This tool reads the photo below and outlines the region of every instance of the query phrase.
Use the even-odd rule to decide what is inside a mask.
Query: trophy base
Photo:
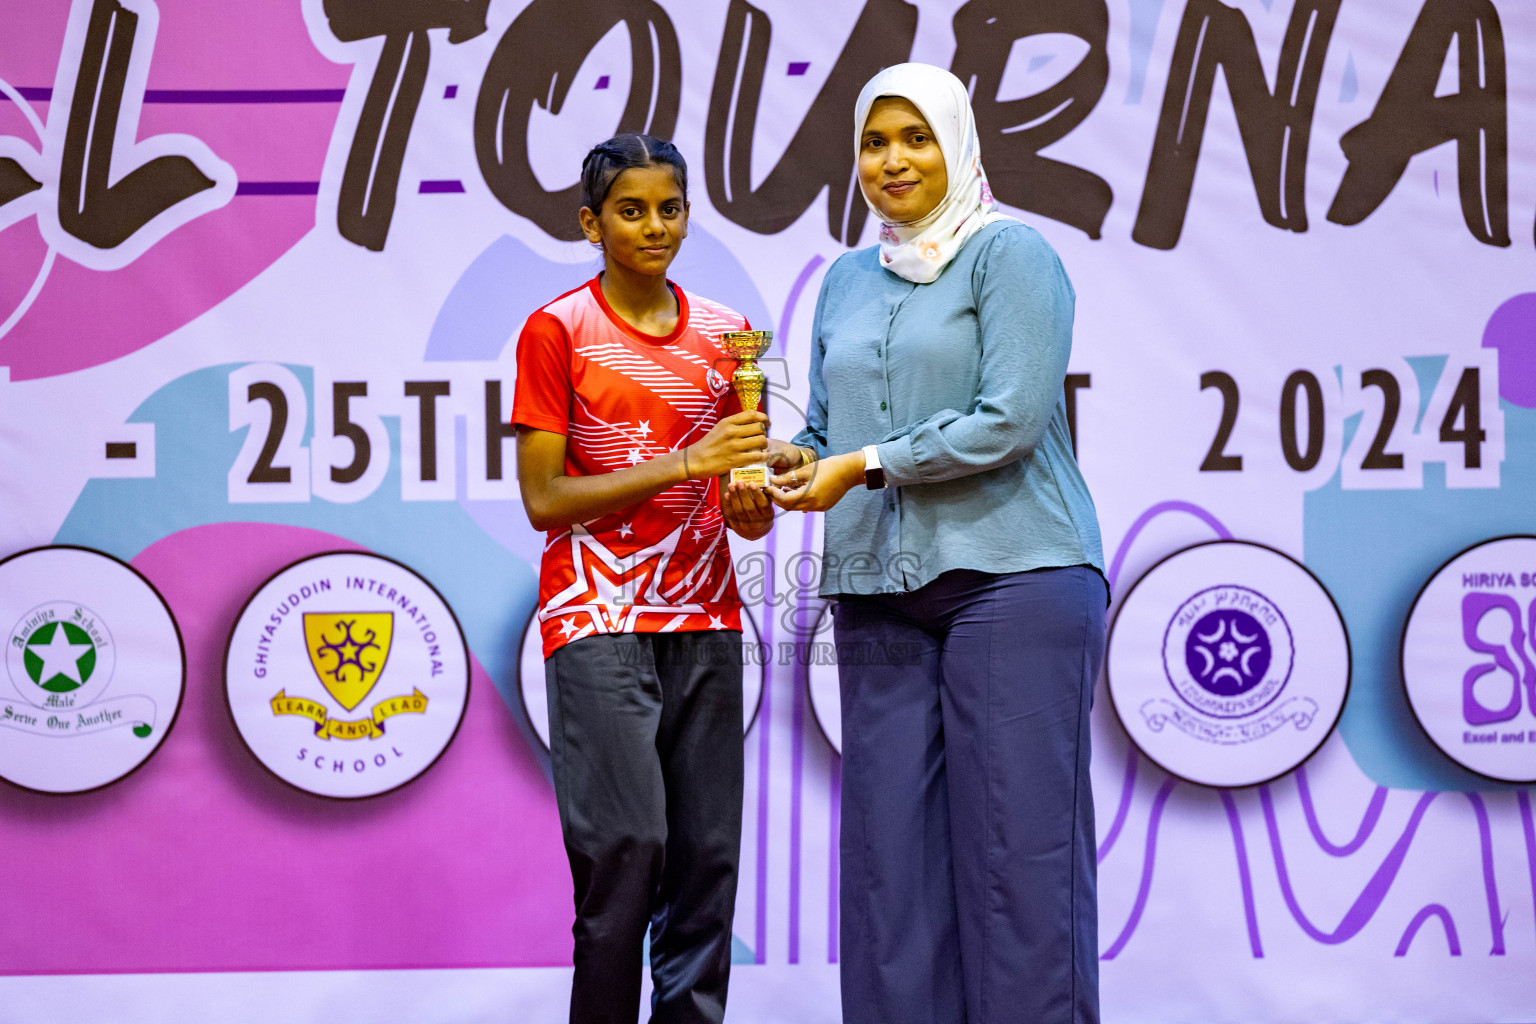
[[[767,488],[769,472],[767,465],[754,465],[756,466],[735,467],[730,472],[730,482],[752,484]]]

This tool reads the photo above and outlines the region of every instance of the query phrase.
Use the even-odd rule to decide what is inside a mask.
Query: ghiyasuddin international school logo
[[[185,675],[180,635],[166,604],[150,583],[123,562],[89,549],[62,546],[30,550],[0,562],[0,621],[7,625],[5,658],[8,687],[0,684],[0,776],[27,788],[50,792],[80,792],[109,784],[131,772],[157,750],[179,707]]]
[[[302,560],[280,571],[251,597],[231,632],[225,667],[227,697],[238,732],[258,761],[284,781],[317,795],[344,798],[371,797],[403,785],[432,767],[454,737],[468,701],[469,654],[455,616],[441,596],[424,578],[390,559],[363,553],[330,553]]]
[[[372,693],[386,665],[394,633],[394,612],[358,612],[324,613],[303,613],[303,635],[310,664],[323,689],[347,712],[352,712]],[[300,715],[314,722],[316,735],[334,740],[383,739],[387,720],[402,713],[425,714],[430,699],[417,688],[409,694],[387,697],[372,704],[366,717],[352,719],[331,717],[325,704],[279,691],[271,700],[273,715]]]
[[[1320,746],[1341,713],[1349,679],[1349,648],[1343,623],[1328,592],[1303,566],[1272,548],[1227,540],[1188,548],[1164,559],[1137,582],[1122,603],[1110,635],[1108,678],[1112,700],[1130,737],[1147,756],[1174,775],[1207,785],[1240,786],[1266,781],[1295,768]]]
[[[1536,536],[1509,536],[1486,541],[1458,553],[1432,574],[1413,603],[1403,632],[1401,668],[1408,705],[1429,738],[1445,755],[1469,770],[1491,778],[1518,783],[1536,782]]]

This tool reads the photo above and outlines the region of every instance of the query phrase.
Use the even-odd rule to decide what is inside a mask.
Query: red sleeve
[[[568,435],[572,399],[569,340],[563,325],[555,316],[541,310],[529,317],[521,333],[517,347],[517,370],[512,417],[512,424]]]

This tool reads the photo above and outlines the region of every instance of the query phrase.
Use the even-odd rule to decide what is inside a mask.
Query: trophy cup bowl
[[[722,333],[720,343],[726,354],[738,362],[731,381],[743,411],[757,411],[765,388],[766,375],[754,361],[768,349],[772,339],[772,331],[738,331]],[[730,473],[730,482],[752,483],[762,487],[767,487],[769,473],[766,462],[733,468]]]

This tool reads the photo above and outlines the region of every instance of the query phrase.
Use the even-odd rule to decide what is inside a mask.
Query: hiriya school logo
[[[281,570],[251,597],[231,632],[225,663],[226,694],[237,729],[255,758],[282,780],[311,793],[336,798],[370,797],[402,786],[431,767],[453,739],[466,708],[470,672],[467,647],[454,614],[438,592],[423,578],[394,560],[363,553],[329,553],[302,560]]]
[[[60,546],[28,550],[0,562],[0,628],[6,628],[6,680],[0,684],[0,776],[25,788],[54,793],[82,792],[117,781],[145,762],[158,749],[179,709],[184,683],[184,656],[179,631],[166,603],[150,583],[129,566],[105,554],[81,548]]]
[[[1409,612],[1401,647],[1402,675],[1409,705],[1425,733],[1448,757],[1472,771],[1494,779],[1525,783],[1536,781],[1536,536],[1511,536],[1486,541],[1458,553],[1436,571],[1421,590]]]
[[[1174,775],[1209,786],[1244,786],[1272,779],[1298,766],[1321,745],[1341,713],[1348,686],[1350,661],[1347,631],[1329,594],[1303,566],[1272,548],[1246,542],[1220,541],[1185,548],[1152,567],[1125,596],[1110,633],[1107,678],[1113,705],[1132,740],[1148,757]]]

